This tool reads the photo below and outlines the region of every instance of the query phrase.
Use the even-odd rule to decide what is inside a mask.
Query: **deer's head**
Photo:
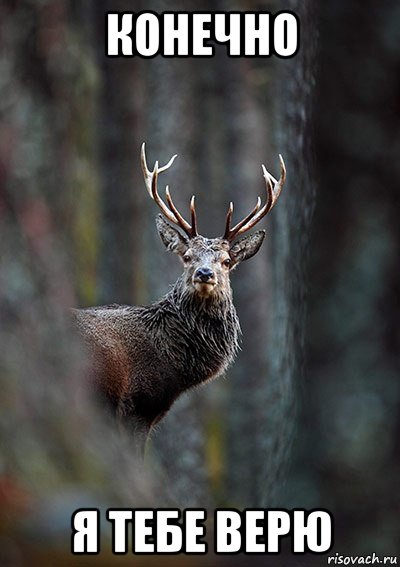
[[[236,240],[236,238],[253,228],[275,205],[285,181],[286,171],[282,156],[279,156],[281,171],[278,181],[262,166],[265,181],[267,197],[266,203],[262,206],[260,197],[250,213],[232,228],[233,203],[230,203],[227,214],[224,236],[209,239],[198,234],[194,195],[190,201],[191,223],[187,222],[178,211],[172,200],[168,186],[165,191],[167,204],[159,196],[157,186],[158,175],[169,168],[176,157],[175,154],[165,166],[159,167],[156,161],[153,171],[148,170],[145,153],[145,146],[143,142],[141,153],[141,161],[146,187],[151,197],[157,204],[162,212],[156,219],[158,231],[165,246],[180,257],[184,267],[184,276],[187,284],[194,292],[204,297],[209,297],[229,288],[229,274],[239,263],[250,258],[256,254],[260,248],[265,236],[265,231],[261,230]],[[183,234],[165,220],[164,217],[182,230]]]

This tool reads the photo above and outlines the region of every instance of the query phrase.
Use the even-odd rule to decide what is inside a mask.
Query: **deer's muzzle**
[[[206,267],[202,267],[202,268],[197,269],[194,275],[195,282],[196,281],[206,283],[213,279],[214,277],[214,273],[211,269]]]

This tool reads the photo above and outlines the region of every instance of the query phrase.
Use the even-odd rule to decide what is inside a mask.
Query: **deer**
[[[178,155],[173,156],[166,165],[160,167],[157,160],[152,171],[148,168],[144,142],[141,148],[141,165],[147,192],[161,211],[156,218],[156,226],[162,242],[167,250],[179,256],[184,271],[167,294],[159,300],[148,306],[110,305],[73,310],[75,323],[84,340],[91,359],[91,378],[96,391],[105,400],[117,419],[132,431],[137,451],[143,456],[145,445],[150,433],[169,410],[176,399],[188,390],[212,380],[226,372],[238,352],[241,333],[238,317],[233,303],[230,274],[240,263],[253,257],[259,250],[264,240],[265,229],[243,236],[262,220],[273,208],[280,194],[286,178],[285,164],[280,153],[280,178],[276,180],[262,164],[266,195],[265,203],[258,197],[254,208],[241,220],[232,226],[234,206],[230,203],[226,214],[225,231],[221,237],[209,238],[199,235],[194,196],[190,200],[190,223],[183,217],[173,202],[168,185],[163,200],[158,191],[158,176],[169,169]]]

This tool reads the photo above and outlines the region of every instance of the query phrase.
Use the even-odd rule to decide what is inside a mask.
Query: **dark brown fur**
[[[240,330],[239,323],[233,303],[229,277],[231,269],[257,252],[264,238],[264,232],[260,231],[242,239],[232,246],[221,238],[209,239],[199,236],[188,239],[158,216],[157,224],[162,240],[168,249],[178,254],[184,265],[184,272],[167,295],[150,306],[126,306],[114,305],[84,309],[74,311],[76,325],[83,336],[92,358],[92,376],[95,387],[112,405],[118,417],[131,425],[141,442],[146,438],[152,426],[159,421],[179,395],[190,388],[216,377],[225,371],[237,353]],[[212,270],[213,276],[208,282],[199,282],[196,276],[199,267],[207,267]]]

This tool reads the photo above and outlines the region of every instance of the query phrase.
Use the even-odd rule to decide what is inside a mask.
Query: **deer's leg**
[[[136,417],[132,410],[128,412],[126,406],[123,404],[119,404],[117,411],[117,418],[120,428],[129,434],[133,442],[133,448],[135,456],[143,462],[144,457],[145,447],[149,432],[149,426],[142,420]]]

